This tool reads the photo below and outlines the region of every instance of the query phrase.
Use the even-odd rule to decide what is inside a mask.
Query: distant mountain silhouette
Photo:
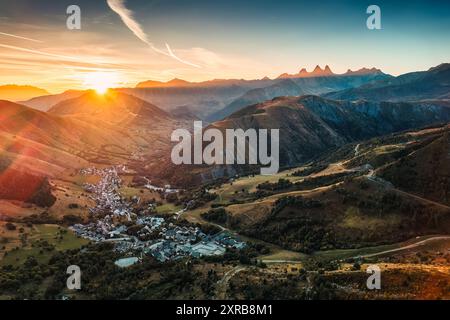
[[[49,94],[49,92],[43,89],[28,85],[24,86],[20,85],[4,85],[0,87],[0,100],[18,101],[23,100],[27,100],[35,97]]]
[[[219,79],[197,82],[190,82],[176,78],[166,82],[150,80],[138,83],[136,88],[122,88],[118,90],[135,96],[158,106],[168,112],[180,112],[180,105],[185,109],[185,113],[190,113],[198,118],[210,121],[219,120],[247,105],[264,101],[282,95],[321,94],[356,87],[371,81],[390,77],[377,69],[364,68],[360,70],[339,75],[332,72],[329,66],[322,67],[318,66],[310,73],[303,69],[299,73],[294,75],[284,74],[276,79],[271,80],[268,76],[258,80],[228,79]],[[287,82],[279,82],[283,80],[293,80],[294,84]]]
[[[170,118],[169,114],[155,106],[145,101],[124,93],[109,90],[106,94],[102,95],[90,90],[78,97],[60,102],[51,108],[48,112],[52,114],[61,115],[68,115],[95,118],[112,123],[117,123],[139,120],[144,120],[155,121]]]
[[[326,94],[325,97],[333,99],[344,100],[357,100],[362,99],[372,101],[411,101],[429,99],[450,99],[450,63],[445,63],[438,66],[431,68],[427,71],[409,73],[395,77],[366,84],[355,88],[351,88],[341,91]]]
[[[37,97],[24,101],[17,102],[19,103],[40,111],[47,111],[56,104],[62,101],[78,97],[87,92],[83,90],[68,90],[62,93],[51,95],[45,95]]]
[[[343,74],[345,75],[359,75],[376,74],[380,74],[384,73],[379,69],[375,68],[366,68],[364,67],[353,72],[351,69],[348,69],[346,73]]]
[[[167,87],[179,87],[192,85],[192,83],[181,79],[175,78],[171,80],[166,82],[165,82],[150,80],[138,83],[135,88],[140,88]]]
[[[224,108],[210,115],[206,120],[213,121],[220,120],[241,109],[246,106],[281,96],[297,96],[307,94],[311,94],[318,95],[333,91],[356,87],[376,80],[385,79],[392,77],[381,72],[366,73],[347,75],[339,75],[315,77],[296,77],[274,80],[272,85],[262,88],[251,89]]]
[[[306,68],[302,68],[297,74],[290,74],[284,73],[277,78],[278,79],[294,78],[315,77],[331,76],[335,75],[331,70],[329,66],[327,64],[323,70],[318,64],[312,72],[307,72]]]

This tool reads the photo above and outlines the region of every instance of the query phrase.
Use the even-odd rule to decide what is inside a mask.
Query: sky
[[[176,77],[192,81],[200,81],[218,78],[258,79],[267,76],[273,78],[285,72],[296,73],[303,67],[310,71],[317,65],[329,65],[334,72],[339,73],[364,67],[377,67],[390,74],[397,75],[414,71],[425,70],[444,62],[450,62],[450,1],[378,1],[323,0],[315,1],[229,0],[225,1],[201,0],[23,0],[9,1],[0,0],[0,84],[22,84],[34,85],[55,93],[70,89],[87,89],[102,81],[115,87],[134,86],[140,81],[151,80],[166,81]],[[381,10],[381,30],[369,30],[366,26],[367,6],[377,4]],[[66,25],[68,5],[77,4],[81,10],[81,30],[69,30]]]

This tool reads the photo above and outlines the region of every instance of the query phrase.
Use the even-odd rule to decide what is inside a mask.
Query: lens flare
[[[105,94],[109,88],[113,88],[118,86],[119,80],[119,75],[113,72],[93,72],[85,75],[84,77],[83,86],[87,89],[91,89],[95,90],[99,94]]]

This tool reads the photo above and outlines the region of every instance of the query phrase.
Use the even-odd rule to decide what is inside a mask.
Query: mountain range
[[[200,82],[190,82],[176,78],[167,82],[162,82],[149,80],[140,83],[134,88],[120,88],[116,90],[129,94],[153,104],[169,113],[173,111],[177,114],[188,114],[197,118],[211,122],[223,119],[244,107],[280,96],[296,96],[308,94],[322,95],[326,98],[337,100],[394,101],[392,102],[443,99],[448,99],[449,85],[448,79],[449,64],[442,64],[426,71],[408,73],[397,77],[390,76],[375,68],[364,68],[354,71],[349,70],[343,74],[334,74],[328,66],[323,69],[318,66],[310,73],[303,69],[297,74],[284,74],[273,80],[266,77],[260,80],[218,79]],[[70,90],[63,93],[54,95],[45,95],[19,102],[22,104],[45,112],[58,103],[81,95],[86,91]],[[18,101],[13,99],[7,100]]]
[[[223,132],[227,129],[279,129],[280,135],[280,164],[281,168],[295,167],[312,160],[325,153],[347,144],[401,131],[432,125],[450,122],[450,101],[416,102],[400,102],[336,101],[313,95],[305,95],[298,97],[280,97],[260,103],[248,106],[234,113],[223,120],[212,123],[208,128],[216,128]],[[196,184],[208,182],[220,178],[231,177],[237,174],[246,174],[256,171],[254,167],[229,165],[205,166],[194,171],[182,166],[174,166],[168,163],[163,172],[180,184]]]
[[[272,84],[266,87],[253,89],[248,91],[244,94],[232,102],[224,108],[208,116],[206,120],[213,121],[222,119],[248,105],[257,103],[280,96],[296,96],[308,94],[320,95],[326,93],[360,86],[364,84],[383,79],[392,77],[383,73],[375,72],[369,74],[343,75],[288,78],[275,80]]]
[[[77,168],[85,166],[90,162],[114,164],[119,163],[137,153],[153,154],[170,147],[170,141],[162,137],[170,136],[171,130],[180,126],[180,122],[172,118],[169,114],[150,104],[137,98],[122,93],[111,91],[101,96],[92,91],[88,91],[78,98],[69,99],[56,105],[47,112],[43,112],[18,104],[6,101],[0,101],[0,152],[0,158],[10,163],[13,168],[25,170],[38,174],[57,175],[67,169]]]
[[[349,277],[366,273],[355,273],[364,254],[368,263],[396,264],[396,258],[402,271],[420,263],[420,276],[415,267],[408,277],[401,275],[395,294],[409,282],[415,287],[432,273],[422,271],[430,267],[428,255],[432,249],[441,269],[447,262],[442,254],[448,249],[448,234],[450,230],[450,110],[448,65],[444,64],[426,71],[394,77],[370,69],[338,75],[245,81],[223,80],[211,85],[194,85],[178,82],[177,86],[111,89],[103,95],[91,90],[67,92],[35,98],[26,102],[47,111],[36,110],[23,104],[0,100],[0,216],[8,221],[7,236],[17,224],[17,239],[5,241],[2,265],[34,261],[26,256],[36,250],[36,257],[43,257],[38,242],[17,246],[25,233],[53,225],[58,233],[50,236],[57,243],[70,240],[75,249],[57,253],[69,256],[74,252],[91,252],[94,247],[75,237],[66,226],[93,226],[83,236],[114,223],[113,229],[124,226],[128,237],[153,241],[153,234],[139,234],[145,228],[137,221],[149,216],[163,216],[176,226],[195,226],[207,233],[228,230],[229,234],[243,235],[249,251],[230,249],[224,255],[198,261],[223,268],[228,263],[230,272],[238,268],[248,268],[250,276],[270,270],[268,281],[277,273],[286,279],[286,272],[265,265],[247,266],[255,258],[292,264],[313,269],[313,273],[343,278],[340,286],[347,289]],[[227,109],[203,129],[279,129],[280,165],[282,171],[270,176],[261,176],[259,165],[174,165],[171,160],[173,129],[192,129],[193,121],[220,112],[222,107]],[[435,280],[433,291],[436,297],[445,297],[448,272]],[[112,269],[114,259],[125,254],[111,251],[112,247],[102,246],[101,256],[106,255]],[[379,255],[384,256],[398,247],[408,258],[391,253],[386,260],[373,260]],[[246,292],[236,278],[226,291]],[[164,264],[148,259],[153,274],[156,265],[167,270],[174,262]],[[431,241],[446,238],[447,246],[430,247]],[[299,275],[295,287],[302,281],[307,288],[310,274]],[[95,257],[83,261],[102,268]],[[122,208],[132,211],[128,216],[120,216]],[[351,288],[366,284],[357,278]],[[182,189],[177,192],[164,192],[168,188]],[[118,164],[120,173],[109,168]],[[45,236],[32,234],[27,240]],[[418,250],[421,255],[411,255],[411,250]],[[144,266],[139,262],[131,271]],[[161,108],[150,100],[162,102]],[[203,278],[211,282],[209,272]]]
[[[318,64],[312,72],[307,72],[306,68],[302,68],[297,74],[292,74],[284,73],[277,77],[277,79],[302,78],[317,77],[321,77],[338,76],[338,74],[335,74],[327,64],[323,70]],[[342,76],[355,75],[384,74],[380,69],[374,68],[368,68],[364,67],[353,72],[350,68],[346,73],[340,75]]]
[[[32,86],[26,85],[27,86],[19,85],[2,85],[0,88],[0,100],[6,100],[15,101],[26,100],[34,97],[41,96],[50,94],[46,90]]]
[[[221,217],[228,227],[248,236],[253,237],[291,249],[308,253],[339,249],[358,248],[397,242],[429,234],[447,234],[450,230],[450,209],[448,205],[450,192],[449,175],[449,138],[450,128],[448,124],[382,136],[352,144],[348,144],[313,161],[305,168],[283,175],[283,180],[258,185],[257,189],[262,193],[261,197],[252,198],[243,193],[233,195],[235,202],[226,207],[226,214]],[[250,177],[240,186],[249,186],[254,178]]]
[[[250,90],[221,110],[210,115],[207,119],[212,121],[222,119],[248,105],[264,101],[279,96],[312,94],[335,100],[347,100],[388,101],[396,102],[405,101],[436,100],[449,99],[450,85],[450,64],[445,63],[425,71],[409,73],[395,77],[383,73],[378,69],[374,68],[370,69],[364,68],[357,71],[349,71],[343,75],[336,75],[309,77],[299,77],[300,73],[283,79],[278,83],[267,87]],[[325,71],[316,67],[318,75]]]
[[[331,70],[329,66],[327,64],[323,70],[319,65],[317,65],[312,72],[307,72],[306,68],[302,68],[297,74],[290,74],[284,73],[277,78],[278,79],[294,78],[311,77],[318,77],[331,76],[335,75]]]
[[[431,68],[427,71],[415,72],[409,73],[393,78],[388,78],[356,87],[340,91],[324,94],[326,98],[341,100],[358,100],[362,99],[372,101],[413,101],[429,99],[450,99],[450,63],[445,63],[438,66]]]
[[[18,103],[40,111],[48,111],[52,107],[58,103],[63,101],[81,96],[85,91],[81,90],[68,90],[64,92],[59,94],[49,94],[42,96],[35,97],[28,100],[18,101]]]
[[[256,103],[282,95],[321,94],[356,87],[368,82],[391,77],[376,69],[370,69],[364,68],[355,72],[348,72],[342,75],[337,75],[326,70],[321,71],[317,70],[307,77],[293,75],[285,79],[281,78],[271,80],[267,77],[257,80],[229,79],[217,79],[200,82],[190,82],[176,78],[166,82],[150,80],[139,83],[135,88],[117,88],[116,90],[129,94],[153,104],[170,113],[173,111],[177,114],[190,114],[202,120],[211,121],[220,120],[243,107],[249,104]],[[70,90],[60,94],[42,96],[19,102],[22,104],[39,110],[46,111],[59,102],[80,96],[85,91]]]
[[[408,103],[376,102],[368,102],[364,101],[354,102],[336,101],[310,95],[298,97],[281,97],[246,107],[221,121],[215,122],[210,126],[223,130],[230,128],[240,128],[246,130],[251,128],[260,129],[280,129],[280,163],[282,167],[293,167],[305,162],[327,151],[351,142],[363,140],[374,137],[437,123],[444,123],[450,121],[450,102],[444,101],[429,103],[414,102]]]
[[[11,163],[13,168],[21,168],[40,174],[55,175],[69,168],[83,167],[88,163],[127,163],[143,175],[173,182],[200,183],[219,176],[234,175],[239,169],[233,167],[223,168],[216,167],[199,169],[194,172],[185,168],[174,168],[170,163],[170,133],[175,128],[192,128],[192,121],[207,118],[211,121],[210,126],[223,130],[230,128],[280,129],[280,158],[282,167],[296,166],[343,145],[391,133],[450,121],[450,103],[446,98],[449,91],[449,64],[442,64],[427,71],[411,73],[396,77],[384,74],[377,69],[365,69],[340,75],[254,80],[216,80],[200,83],[189,83],[178,79],[161,87],[158,83],[144,83],[135,88],[118,88],[102,96],[92,91],[67,91],[59,95],[47,95],[26,101],[23,105],[5,101],[1,101],[2,119],[0,132],[2,136],[1,157]],[[374,95],[377,99],[350,99],[356,94]],[[380,92],[389,93],[397,98],[383,100]],[[41,112],[26,106],[33,105],[48,112]],[[315,71],[329,73],[328,68]],[[226,102],[231,102],[221,110]],[[241,168],[245,173],[248,168]]]

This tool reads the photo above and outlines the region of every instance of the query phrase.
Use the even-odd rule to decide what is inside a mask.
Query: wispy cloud
[[[0,31],[0,35],[11,37],[18,39],[30,41],[38,43],[43,43],[43,41],[38,40],[30,38],[17,35],[1,32]]]
[[[66,62],[77,63],[88,64],[93,66],[102,67],[109,67],[118,69],[127,68],[126,66],[111,63],[97,62],[94,61],[90,62],[86,62],[87,57],[79,57],[57,54],[49,52],[22,47],[0,43],[0,48],[3,48],[11,50],[39,55],[51,58],[55,58],[65,60],[62,62],[60,61],[59,63],[68,63]]]
[[[50,57],[65,59],[72,60],[81,60],[78,58],[62,55],[56,54],[54,54],[38,50],[30,49],[27,48],[10,45],[2,44],[0,42],[0,47],[13,50],[19,51],[36,54],[45,56]]]
[[[182,59],[177,56],[166,42],[167,52],[156,47],[148,38],[147,34],[143,30],[140,24],[135,20],[133,12],[125,7],[125,0],[107,0],[108,5],[115,13],[119,15],[125,25],[132,31],[134,35],[156,52],[172,58],[184,64],[199,68],[202,68],[198,65]]]

